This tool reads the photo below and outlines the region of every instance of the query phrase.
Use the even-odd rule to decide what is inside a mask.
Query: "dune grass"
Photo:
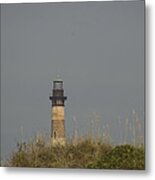
[[[101,169],[112,169],[145,170],[145,153],[143,133],[143,128],[140,120],[134,110],[133,115],[131,119],[127,119],[124,121],[119,118],[117,126],[118,132],[120,136],[119,140],[120,144],[118,145],[113,145],[111,141],[111,137],[109,124],[104,125],[102,130],[101,128],[99,116],[95,114],[90,120],[90,127],[86,135],[82,136],[79,136],[77,125],[77,121],[75,117],[73,118],[74,130],[73,137],[70,139],[66,138],[66,145],[52,145],[51,137],[46,136],[42,134],[37,135],[32,139],[27,142],[23,142],[23,127],[21,130],[21,142],[17,143],[17,147],[15,151],[11,154],[7,162],[1,166],[14,167],[26,167],[59,168],[78,168]],[[131,139],[131,141],[128,140]]]
[[[144,157],[144,146],[134,147],[136,146],[125,144],[127,145],[111,146],[110,144],[106,144],[100,140],[95,141],[89,138],[85,137],[77,140],[75,144],[71,139],[65,146],[59,145],[53,146],[50,140],[45,139],[41,138],[34,138],[31,142],[27,143],[21,143],[17,145],[17,150],[13,152],[11,156],[6,165],[10,167],[25,167],[60,168],[78,168],[101,169],[131,169],[142,170],[145,168]]]

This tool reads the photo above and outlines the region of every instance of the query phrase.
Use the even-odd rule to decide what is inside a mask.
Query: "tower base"
[[[66,142],[65,138],[56,138],[58,139],[52,138],[52,145],[57,146],[55,145],[60,145],[65,146]]]

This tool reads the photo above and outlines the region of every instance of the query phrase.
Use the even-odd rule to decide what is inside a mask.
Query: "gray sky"
[[[59,73],[64,82],[65,95],[67,95],[65,120],[67,136],[72,134],[74,128],[73,117],[76,116],[78,131],[82,134],[87,131],[90,124],[90,116],[92,119],[95,112],[100,118],[100,127],[108,123],[110,127],[110,132],[114,142],[119,143],[120,127],[117,126],[117,121],[119,117],[124,124],[126,118],[132,121],[132,110],[134,109],[138,115],[142,124],[144,120],[144,1],[125,2],[108,2],[74,3],[55,3],[33,4],[5,4],[1,5],[1,103],[1,123],[2,145],[2,157],[7,156],[17,144],[15,143],[21,139],[20,127],[23,126],[24,132],[24,139],[27,140],[39,132],[50,134],[50,113],[51,104],[49,100],[49,96],[52,86],[53,80]]]

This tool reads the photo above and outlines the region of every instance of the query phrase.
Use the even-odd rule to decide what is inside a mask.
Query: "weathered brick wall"
[[[51,123],[52,127],[52,136],[51,134],[52,138],[54,138],[54,134],[55,132],[56,139],[61,138],[65,138],[65,124],[64,120],[52,120],[52,125]]]
[[[64,120],[64,106],[55,106],[53,107],[52,108],[52,120],[58,120],[56,121]]]

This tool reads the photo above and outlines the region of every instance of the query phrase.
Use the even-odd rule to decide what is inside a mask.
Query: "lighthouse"
[[[65,108],[64,110],[65,105],[65,101],[67,98],[65,95],[64,97],[63,82],[59,77],[57,79],[53,81],[52,97],[51,95],[49,98],[52,102],[51,109],[51,130],[52,144],[56,144],[65,145],[65,117],[64,119],[65,112]]]

